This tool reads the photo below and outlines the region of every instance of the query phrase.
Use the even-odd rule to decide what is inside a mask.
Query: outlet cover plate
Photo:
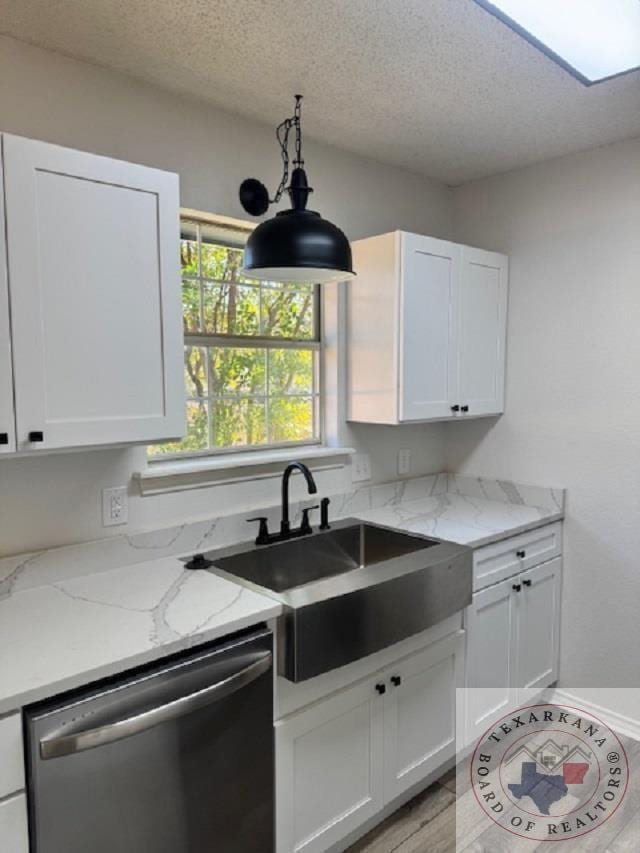
[[[397,469],[399,475],[409,475],[411,468],[411,449],[398,449]]]
[[[102,504],[103,526],[107,527],[112,526],[123,525],[128,522],[128,497],[126,485],[117,487],[104,488],[102,491]]]
[[[371,479],[371,463],[369,454],[363,453],[357,453],[352,456],[351,464],[352,466],[352,482],[356,483],[368,481]]]

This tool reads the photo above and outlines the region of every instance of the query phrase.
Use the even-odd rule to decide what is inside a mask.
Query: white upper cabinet
[[[426,420],[448,417],[451,413],[451,400],[456,398],[456,362],[452,356],[457,351],[459,330],[457,321],[458,295],[457,279],[460,260],[460,247],[449,242],[408,234],[402,237],[401,279],[404,285],[400,287],[400,319],[398,335],[400,359],[399,382],[400,386],[399,407],[400,421]],[[363,280],[363,287],[367,287],[367,281]]]
[[[354,242],[353,249],[357,278],[348,283],[348,418],[353,421],[391,424],[500,414],[504,408],[505,355],[508,263],[505,256],[419,235],[395,232]]]
[[[0,201],[0,454],[15,452],[15,426],[13,398],[12,364],[11,347],[6,258],[4,211]],[[0,200],[3,198],[3,186],[2,171],[0,168]]]
[[[3,145],[9,296],[12,336],[16,442],[19,451],[142,442],[177,437],[184,432],[183,350],[178,257],[179,233],[178,177],[174,174],[4,134]],[[0,354],[0,402],[2,398],[3,350]]]
[[[462,406],[468,406],[469,414],[479,416],[499,413],[504,410],[505,342],[507,302],[507,259],[503,255],[467,247],[461,247],[461,261],[459,281],[458,330],[457,398]]]

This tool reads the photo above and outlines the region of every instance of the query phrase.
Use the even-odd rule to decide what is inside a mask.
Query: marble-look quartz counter
[[[247,527],[245,512],[196,521],[173,527],[0,559],[0,715],[30,703],[222,636],[279,615],[281,605],[271,599],[208,572],[189,572],[177,557],[249,540],[254,530]],[[363,487],[331,497],[330,518],[352,517],[477,547],[563,518],[565,491],[444,473],[393,483]],[[273,530],[279,521],[280,507],[268,507],[252,514],[266,514]],[[292,517],[299,523],[301,503],[292,507]]]
[[[356,513],[357,517],[363,520],[477,548],[561,519],[564,513],[559,509],[507,503],[455,493],[445,493]]]
[[[25,590],[0,600],[0,715],[22,706],[228,634],[276,616],[282,611],[278,602],[207,572],[186,570],[177,558],[165,558]]]

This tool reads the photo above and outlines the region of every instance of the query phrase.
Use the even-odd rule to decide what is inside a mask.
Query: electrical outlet
[[[353,454],[351,463],[352,467],[352,481],[354,483],[367,481],[371,479],[371,464],[369,454],[363,453]]]
[[[410,473],[411,465],[411,453],[410,449],[399,449],[398,454],[397,469],[399,475],[407,475]]]
[[[128,520],[128,501],[127,488],[124,486],[118,487],[104,488],[102,491],[102,503],[103,527],[127,524]]]

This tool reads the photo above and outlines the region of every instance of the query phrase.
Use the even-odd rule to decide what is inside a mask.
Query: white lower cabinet
[[[456,687],[463,684],[463,634],[456,639],[440,646],[430,647],[401,661],[390,670],[391,689],[384,695],[384,793],[386,802],[393,800],[453,756],[455,749],[455,719]]]
[[[340,841],[376,814],[388,803],[441,765],[455,753],[455,688],[463,683],[464,634],[460,632],[412,655],[352,686],[276,722],[276,757],[277,853],[321,853]]]
[[[465,738],[467,743],[480,737],[489,725],[512,707],[517,702],[515,669],[516,663],[515,647],[516,637],[516,599],[510,579],[475,594],[466,614],[467,648]]]
[[[27,806],[25,794],[19,794],[0,802],[0,849],[5,853],[28,853],[29,849],[27,812]]]
[[[520,593],[518,628],[518,685],[524,690],[544,688],[558,679],[559,642],[559,617],[561,578],[561,559],[557,558],[519,575],[517,583],[522,583],[522,589]]]
[[[493,722],[526,699],[528,690],[544,688],[556,681],[558,676],[559,638],[559,613],[562,559],[557,557],[476,593],[466,615],[467,655],[465,710],[465,738],[467,743],[477,740]]]

